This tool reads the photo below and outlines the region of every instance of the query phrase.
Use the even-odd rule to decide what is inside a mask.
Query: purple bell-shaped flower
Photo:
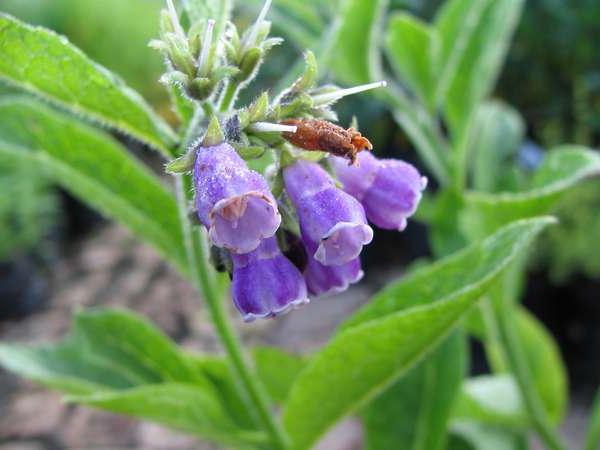
[[[340,266],[357,258],[361,251],[363,246],[372,241],[373,231],[366,221],[364,210],[360,203],[351,196],[336,187],[332,178],[319,164],[304,160],[299,160],[284,169],[283,173],[286,190],[296,210],[299,222],[302,239],[309,254],[309,258],[313,258],[324,266]]]
[[[275,237],[271,237],[263,240],[257,249],[247,254],[233,254],[232,295],[234,303],[243,316],[245,322],[249,322],[259,318],[266,318],[278,316],[309,302],[306,284],[300,271],[281,253]]]
[[[195,203],[200,221],[207,227],[211,241],[217,246],[225,248],[235,254],[243,254],[255,250],[263,239],[273,236],[279,227],[281,219],[276,202],[265,179],[259,173],[249,169],[244,161],[228,143],[223,143],[213,146],[198,146],[193,174],[195,190]]]
[[[422,196],[422,191],[426,188],[427,180],[411,165],[403,161],[392,159],[378,159],[369,152],[358,153],[357,160],[357,165],[349,165],[347,160],[336,157],[331,158],[331,162],[340,181],[343,185],[345,191],[361,202],[370,222],[383,229],[394,229],[402,231],[406,228],[407,220],[416,210]]]

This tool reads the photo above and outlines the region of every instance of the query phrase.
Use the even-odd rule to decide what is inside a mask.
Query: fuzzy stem
[[[229,111],[234,105],[234,103],[237,93],[239,87],[238,83],[234,82],[230,80],[226,85],[224,89],[223,94],[220,101],[219,110],[220,112],[225,113]]]
[[[287,448],[287,438],[272,414],[269,407],[269,399],[263,386],[251,368],[240,341],[231,324],[223,304],[223,300],[214,272],[208,260],[204,235],[200,230],[194,230],[188,215],[188,205],[191,200],[192,192],[191,180],[189,175],[178,175],[176,179],[177,202],[191,280],[194,286],[203,297],[208,308],[214,327],[225,350],[232,369],[248,397],[262,426],[270,436],[274,447],[282,450]],[[188,127],[187,137],[192,136],[194,132],[191,128],[195,126],[196,120],[192,119]],[[185,139],[181,146],[184,150],[189,144]],[[194,118],[199,117],[199,111],[195,111]]]

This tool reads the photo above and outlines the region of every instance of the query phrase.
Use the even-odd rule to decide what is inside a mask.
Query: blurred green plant
[[[227,356],[189,354],[176,346],[145,321],[130,313],[108,310],[81,312],[75,319],[72,334],[59,344],[35,348],[12,345],[0,345],[0,362],[9,369],[67,394],[67,400],[159,422],[232,448],[306,450],[341,419],[356,412],[364,419],[367,448],[454,449],[524,448],[529,431],[535,431],[548,449],[566,449],[557,431],[567,405],[567,383],[564,367],[552,336],[519,305],[528,251],[538,234],[556,220],[547,216],[573,187],[600,172],[600,154],[583,146],[567,145],[551,149],[534,171],[520,173],[514,163],[524,135],[524,121],[514,109],[490,98],[523,7],[523,0],[447,0],[428,22],[406,12],[387,13],[388,1],[347,0],[331,3],[300,0],[282,0],[276,7],[280,29],[300,47],[311,46],[315,50],[281,78],[282,95],[264,92],[247,106],[235,109],[237,94],[254,79],[268,49],[280,41],[268,38],[269,25],[262,16],[243,35],[230,23],[222,34],[232,6],[228,0],[186,0],[181,6],[190,30],[184,31],[172,3],[161,14],[160,40],[152,43],[168,60],[165,78],[183,126],[176,132],[135,92],[60,36],[0,14],[0,80],[45,100],[50,106],[28,96],[4,97],[0,103],[0,155],[12,162],[45,168],[52,180],[122,224],[159,251],[202,294]],[[263,169],[259,159],[274,151],[281,164],[291,155],[276,133],[283,118],[336,116],[330,107],[345,91],[331,85],[315,89],[319,66],[327,71],[325,76],[348,85],[395,78],[388,91],[375,94],[405,132],[439,187],[428,196],[419,218],[428,224],[436,262],[417,267],[373,296],[373,300],[343,322],[329,343],[305,359],[270,349],[246,354],[224,310],[225,282],[208,263],[204,233],[190,222],[191,181],[189,144],[204,131],[207,142],[224,138],[218,122],[229,124],[239,134],[238,151]],[[106,132],[107,128],[131,136],[159,152],[176,178],[174,192]],[[492,372],[487,378],[468,378],[467,335],[482,341]],[[598,440],[596,413],[590,426],[589,446]]]
[[[39,245],[43,238],[47,237],[53,227],[59,219],[58,211],[59,205],[50,180],[45,174],[44,168],[32,166],[21,161],[7,160],[0,155],[0,190],[2,194],[0,198],[0,261],[8,261],[18,253],[31,251],[35,248],[40,251]]]

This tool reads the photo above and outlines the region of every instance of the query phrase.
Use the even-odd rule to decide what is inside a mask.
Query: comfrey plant
[[[160,38],[150,44],[163,55],[168,68],[163,78],[182,126],[175,132],[115,75],[94,63],[62,37],[0,14],[0,79],[23,93],[0,98],[0,158],[41,166],[52,180],[126,227],[162,254],[197,290],[209,313],[225,355],[196,354],[179,348],[144,319],[124,311],[97,309],[76,314],[72,333],[58,344],[39,347],[0,345],[0,361],[5,367],[66,394],[67,400],[164,424],[227,448],[304,450],[313,447],[330,428],[350,414],[362,419],[368,449],[489,448],[489,442],[521,447],[531,426],[550,448],[563,448],[552,426],[561,417],[565,401],[564,373],[553,342],[538,322],[515,302],[525,253],[537,235],[555,220],[544,215],[564,190],[600,169],[600,158],[588,149],[557,149],[538,170],[527,192],[499,193],[466,190],[471,159],[475,159],[481,184],[502,164],[485,149],[498,149],[511,133],[497,131],[500,124],[512,123],[499,109],[481,102],[501,56],[519,8],[515,0],[449,1],[435,29],[403,14],[390,19],[389,53],[410,90],[376,89],[408,134],[440,188],[425,190],[428,181],[415,167],[396,159],[385,159],[357,129],[338,126],[332,105],[342,97],[383,86],[384,72],[377,73],[378,18],[385,14],[383,1],[346,0],[336,14],[333,26],[316,53],[305,52],[304,72],[242,107],[237,96],[256,76],[272,47],[283,42],[270,36],[269,1],[264,4],[255,22],[241,34],[232,22],[229,0],[187,0],[178,5],[169,0],[161,17]],[[244,349],[227,311],[230,297],[244,320],[275,317],[324,294],[343,291],[362,277],[359,254],[374,237],[372,226],[402,231],[412,214],[429,223],[437,262],[424,264],[382,289],[365,306],[345,320],[325,346],[309,355],[295,356],[274,348]],[[163,155],[167,172],[174,175],[174,192],[105,131],[139,141]],[[466,333],[483,341],[492,363],[493,375],[466,379]],[[343,83],[357,87],[318,86],[317,59]],[[289,0],[304,17],[321,17],[310,12],[311,5]],[[597,444],[597,419],[592,425],[588,449]],[[275,4],[281,28],[291,25]],[[313,314],[309,305],[294,314]]]

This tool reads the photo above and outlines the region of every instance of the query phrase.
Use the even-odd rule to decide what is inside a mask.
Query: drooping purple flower
[[[335,186],[335,182],[331,177],[321,166],[316,163],[304,160],[299,160],[284,169],[283,173],[286,190],[297,212],[302,238],[311,258],[326,266],[337,266],[342,265],[357,258],[361,251],[363,246],[371,242],[373,235],[373,230],[368,226],[363,208],[358,201]]]
[[[259,318],[267,318],[277,316],[299,307],[309,302],[306,284],[300,271],[280,252],[275,236],[261,241],[257,249],[247,254],[233,254],[232,295],[234,303],[243,316],[244,321],[249,322]]]
[[[362,203],[368,219],[377,226],[384,229],[396,229],[401,231],[406,228],[407,220],[416,210],[422,196],[422,192],[427,184],[427,179],[421,175],[413,166],[403,161],[392,159],[378,159],[369,152],[358,153],[356,165],[349,166],[347,160],[336,157],[331,158],[332,164],[340,181],[343,185],[345,191]]]
[[[336,266],[324,266],[313,258],[309,258],[304,274],[310,296],[319,296],[327,294],[337,293],[345,291],[350,285],[356,283],[362,279],[363,275],[359,258],[356,258],[344,264]]]
[[[270,191],[266,180],[257,172],[250,170],[244,161],[228,143],[223,143],[213,146],[198,146],[193,175],[196,194],[195,201],[199,219],[207,228],[211,239],[215,246],[227,248],[233,253],[247,253],[257,248],[262,239],[273,236],[280,225],[281,219],[276,202]]]

